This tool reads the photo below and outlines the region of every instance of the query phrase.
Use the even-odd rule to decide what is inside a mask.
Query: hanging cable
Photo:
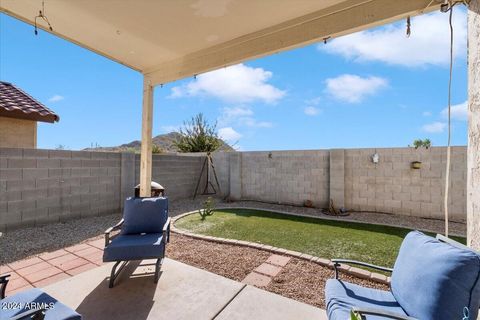
[[[445,176],[444,206],[445,218],[445,236],[448,237],[449,233],[449,212],[448,207],[449,191],[450,177],[451,155],[451,89],[452,85],[453,63],[453,54],[454,36],[454,32],[452,20],[453,14],[453,8],[455,4],[450,3],[449,12],[450,43],[450,64],[449,71],[448,94],[448,128],[447,151],[447,156]]]
[[[47,17],[45,12],[45,8],[44,1],[42,1],[42,10],[39,10],[39,14],[34,18],[34,34],[37,35],[38,35],[37,19],[43,19],[48,25],[50,31],[53,31],[53,29]]]
[[[406,36],[408,39],[411,35],[411,17],[409,16],[407,17],[406,26]]]

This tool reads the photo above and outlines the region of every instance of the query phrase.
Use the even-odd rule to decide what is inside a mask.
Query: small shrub
[[[152,147],[152,153],[155,154],[163,153],[163,152],[162,148],[155,144],[153,144]]]
[[[305,200],[304,203],[304,207],[311,208],[315,207],[314,206],[312,201],[310,200]]]
[[[417,139],[413,141],[413,146],[416,150],[417,149],[421,147],[425,147],[423,148],[429,149],[431,146],[431,140],[429,139],[423,139],[425,140],[419,139]]]
[[[200,209],[198,212],[201,217],[201,220],[205,220],[207,216],[212,216],[215,210],[215,202],[212,197],[208,197],[206,201],[205,201],[203,205],[203,209]]]
[[[362,320],[362,318],[360,314],[356,313],[353,311],[351,311],[350,314],[350,320]]]

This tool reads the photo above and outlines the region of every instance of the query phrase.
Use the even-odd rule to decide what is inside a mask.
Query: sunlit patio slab
[[[153,281],[153,274],[154,268],[153,261],[144,261],[140,264],[131,262],[120,275],[114,288],[108,289],[108,279],[112,264],[107,264],[42,288],[48,293],[79,312],[86,319],[228,319],[310,319],[327,319],[323,311],[314,307],[264,291],[170,259],[165,259],[160,279],[157,285]]]
[[[327,316],[325,311],[307,304],[301,303],[291,299],[262,290],[251,286],[246,286],[230,304],[220,313],[216,319],[221,320],[260,319],[309,319],[326,320]],[[323,288],[318,289],[323,291]]]

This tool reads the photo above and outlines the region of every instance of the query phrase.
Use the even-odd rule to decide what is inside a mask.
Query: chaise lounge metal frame
[[[172,218],[168,217],[163,227],[162,232],[162,240],[164,244],[162,256],[158,257],[155,264],[155,271],[154,282],[157,284],[160,276],[160,270],[165,256],[165,252],[166,246],[170,239],[170,229],[171,219]],[[129,261],[130,260],[121,260],[116,262],[112,268],[110,277],[109,282],[109,288],[112,288],[116,279]],[[120,231],[124,222],[123,217],[116,225],[107,229],[104,234],[105,238],[105,248],[109,245],[113,239],[117,237],[120,233],[113,235],[110,234],[115,231]]]

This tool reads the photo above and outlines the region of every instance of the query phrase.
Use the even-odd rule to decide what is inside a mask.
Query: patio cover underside
[[[380,25],[411,16],[438,9],[439,1],[435,0],[349,0],[345,1],[335,0],[200,0],[161,1],[145,0],[79,0],[73,1],[45,0],[45,13],[53,28],[52,33],[140,72],[144,74],[153,86],[278,52]],[[0,5],[1,11],[30,24],[34,23],[35,17],[42,8],[42,0],[1,0]],[[42,19],[37,19],[39,27],[50,32]]]

